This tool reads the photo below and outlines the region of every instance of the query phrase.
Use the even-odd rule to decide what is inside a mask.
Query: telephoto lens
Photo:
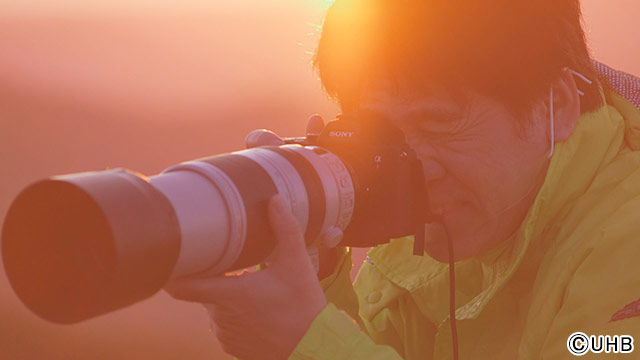
[[[147,177],[128,170],[118,169],[53,177],[33,184],[19,194],[8,211],[2,231],[2,255],[7,276],[16,294],[27,307],[42,318],[57,323],[74,323],[116,310],[152,296],[171,279],[200,274],[220,274],[260,263],[266,259],[274,247],[275,239],[268,223],[267,208],[269,199],[278,192],[289,203],[303,230],[307,243],[318,241],[323,234],[345,230],[351,220],[355,204],[354,181],[349,169],[339,157],[321,147],[290,145],[266,146],[192,161],[173,166],[158,175]]]

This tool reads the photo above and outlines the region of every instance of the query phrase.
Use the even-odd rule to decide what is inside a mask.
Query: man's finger
[[[254,279],[262,275],[258,273],[250,273],[246,272],[240,275],[217,276],[202,278],[190,278],[177,280],[167,285],[164,289],[173,297],[180,300],[198,302],[205,302],[219,304],[223,304],[226,302],[233,301],[233,297],[242,296],[241,291],[244,289],[251,288],[258,279]]]
[[[289,262],[305,258],[307,257],[306,246],[303,233],[297,220],[291,212],[283,198],[279,195],[275,195],[270,201],[269,208],[269,216],[270,224],[275,235],[277,242],[273,256],[273,263]]]

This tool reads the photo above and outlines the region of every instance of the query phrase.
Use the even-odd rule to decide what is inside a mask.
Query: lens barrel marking
[[[283,147],[270,146],[265,148],[274,152],[280,155],[286,159],[295,167],[305,186],[308,202],[309,214],[309,218],[305,232],[305,239],[308,245],[319,236],[325,219],[326,207],[325,193],[321,180],[316,171],[309,161],[294,151]]]

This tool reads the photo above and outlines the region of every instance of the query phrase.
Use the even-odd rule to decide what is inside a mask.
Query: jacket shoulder
[[[638,77],[622,71],[614,69],[606,65],[599,62],[594,62],[594,67],[599,74],[601,79],[605,84],[609,88],[633,104],[638,109],[640,109],[640,78]]]

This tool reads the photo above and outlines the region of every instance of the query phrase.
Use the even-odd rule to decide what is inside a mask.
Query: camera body
[[[427,211],[426,195],[422,164],[417,158],[414,150],[406,143],[404,133],[390,121],[371,112],[360,112],[340,115],[336,120],[329,122],[317,140],[317,145],[335,154],[343,160],[352,175],[355,191],[356,204],[351,221],[345,230],[342,244],[355,247],[369,247],[387,243],[390,239],[415,234],[423,226]]]

